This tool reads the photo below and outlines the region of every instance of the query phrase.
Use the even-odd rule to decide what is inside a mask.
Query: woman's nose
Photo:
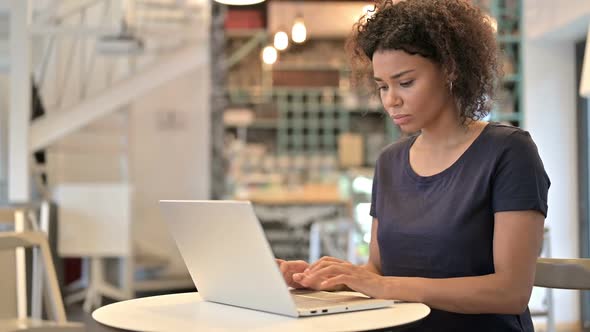
[[[386,93],[382,95],[382,102],[385,109],[389,113],[393,110],[398,108],[402,106],[403,105],[403,101],[401,97],[393,91],[389,90],[390,91],[386,91]]]

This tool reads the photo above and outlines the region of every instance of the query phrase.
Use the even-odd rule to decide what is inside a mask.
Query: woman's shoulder
[[[513,126],[513,125],[495,122],[491,122],[487,124],[488,128],[488,132],[492,138],[499,139],[504,139],[511,136],[518,135],[528,135],[528,132],[518,127]]]
[[[529,132],[518,127],[506,124],[491,122],[488,126],[487,134],[488,142],[494,145],[502,150],[516,146],[524,147],[525,146],[534,146],[534,143]]]
[[[476,158],[490,160],[494,160],[489,164],[495,168],[504,165],[510,165],[509,168],[519,164],[525,164],[533,166],[543,167],[538,148],[536,144],[528,131],[522,129],[514,126],[497,123],[489,123],[485,137],[485,143],[478,146],[477,153],[473,154]]]
[[[378,164],[387,163],[391,163],[392,161],[399,160],[404,154],[415,139],[417,134],[414,135],[406,136],[398,139],[384,147],[381,151],[377,162]]]

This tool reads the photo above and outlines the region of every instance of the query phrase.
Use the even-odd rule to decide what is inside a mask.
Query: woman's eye
[[[379,91],[383,91],[387,89],[387,86],[378,86],[377,89]]]
[[[408,81],[400,82],[400,86],[406,88],[411,86],[414,82],[414,80],[410,80]]]

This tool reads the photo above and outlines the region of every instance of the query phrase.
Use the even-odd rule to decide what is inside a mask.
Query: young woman
[[[527,132],[514,127],[481,121],[488,113],[498,75],[498,59],[494,31],[488,18],[467,0],[409,0],[397,2],[380,1],[373,16],[358,21],[349,42],[357,67],[364,61],[371,66],[371,72],[386,113],[406,133],[416,133],[386,147],[379,157],[375,171],[371,211],[373,220],[369,262],[361,267],[332,257],[325,257],[310,265],[302,261],[278,261],[289,286],[324,290],[351,289],[375,297],[421,302],[431,306],[433,312],[416,327],[415,331],[534,331],[527,306],[534,279],[536,258],[540,251],[550,183],[533,141]]]

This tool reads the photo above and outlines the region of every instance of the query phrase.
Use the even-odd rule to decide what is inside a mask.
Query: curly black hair
[[[369,82],[370,66],[373,55],[376,51],[393,50],[402,50],[410,54],[418,54],[433,61],[441,66],[447,83],[459,107],[462,123],[481,119],[489,113],[495,91],[496,83],[501,74],[499,62],[499,52],[490,18],[483,11],[466,0],[404,0],[400,1],[383,0],[375,2],[375,10],[365,15],[353,26],[353,30],[347,41],[347,46],[356,84],[360,81]]]

